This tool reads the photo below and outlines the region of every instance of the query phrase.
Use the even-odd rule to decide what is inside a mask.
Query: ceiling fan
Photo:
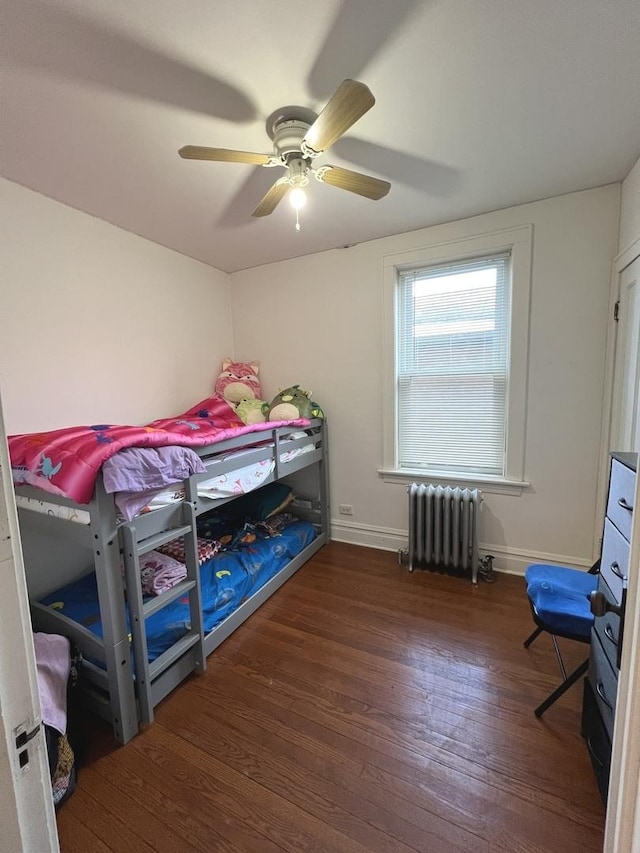
[[[297,209],[304,203],[303,187],[308,185],[310,175],[323,183],[375,200],[385,197],[390,188],[390,183],[361,173],[330,165],[323,165],[316,169],[312,168],[312,162],[329,148],[360,118],[374,105],[375,99],[367,86],[353,79],[346,79],[339,86],[318,116],[310,110],[302,107],[284,107],[274,112],[267,121],[267,131],[273,142],[274,153],[270,155],[236,150],[186,145],[178,151],[181,158],[251,164],[267,167],[284,167],[287,173],[272,185],[253,212],[254,218],[271,214],[283,198],[292,190],[292,202]]]

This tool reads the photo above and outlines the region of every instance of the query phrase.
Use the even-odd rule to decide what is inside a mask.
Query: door
[[[640,762],[640,731],[636,723],[640,715],[640,574],[632,572],[629,581],[625,622],[625,639],[618,688],[604,850],[608,853],[624,853],[640,849],[640,781],[637,773]],[[640,452],[640,255],[619,272],[619,315],[615,355],[610,442],[610,449]],[[640,567],[640,513],[635,511],[631,537],[630,567]],[[636,479],[635,506],[640,506],[640,472]]]
[[[640,452],[640,256],[620,272],[620,283],[618,332],[616,346],[611,439],[610,445],[612,450]]]
[[[44,734],[40,721],[40,711],[33,644],[27,601],[27,594],[20,540],[0,398],[0,590],[0,716],[0,848],[7,853],[55,853],[59,850]],[[29,736],[35,731],[26,744],[16,749],[16,736]]]

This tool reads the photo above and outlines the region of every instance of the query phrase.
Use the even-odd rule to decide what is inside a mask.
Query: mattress
[[[203,606],[203,625],[205,634],[210,632],[241,605],[251,594],[255,593],[317,537],[314,526],[305,521],[295,521],[284,528],[280,534],[245,544],[237,550],[222,552],[200,566],[201,591]],[[48,595],[40,602],[82,625],[99,637],[103,637],[98,601],[97,586],[95,573],[91,573]],[[190,630],[188,594],[163,608],[146,619],[146,627],[149,662],[153,661]],[[127,627],[129,628],[129,615],[127,610]]]
[[[16,504],[18,507],[70,521],[87,525],[90,523],[90,513],[86,510],[28,497],[20,495],[16,495]]]

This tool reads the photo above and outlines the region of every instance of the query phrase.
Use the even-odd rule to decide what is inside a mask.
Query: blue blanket
[[[286,526],[279,535],[244,544],[236,550],[222,552],[201,565],[200,571],[204,632],[208,633],[239,607],[249,596],[257,591],[283,568],[316,537],[315,529],[308,522],[296,521]],[[95,573],[91,573],[42,599],[41,603],[57,610],[102,638],[102,633]],[[189,630],[189,614],[188,595],[184,595],[146,619],[147,642],[150,662],[158,657]],[[127,624],[129,628],[129,615],[127,610]]]

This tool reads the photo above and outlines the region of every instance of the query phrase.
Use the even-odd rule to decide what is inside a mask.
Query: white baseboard
[[[590,568],[593,561],[589,559],[537,551],[532,551],[487,543],[480,543],[479,549],[481,557],[491,553],[494,557],[494,569],[506,573],[523,576],[527,566],[533,563],[557,564],[578,568]],[[345,521],[334,518],[331,522],[331,540],[377,549],[396,552],[400,550],[406,550],[408,546],[408,531],[399,529],[385,528]]]
[[[407,531],[390,528],[383,528],[332,519],[331,524],[331,540],[389,551],[396,551],[407,548],[408,536]]]
[[[494,568],[498,571],[523,576],[527,566],[533,563],[554,564],[576,568],[590,568],[593,563],[593,560],[565,555],[536,551],[527,551],[523,549],[511,548],[483,543],[480,543],[479,549],[481,556],[491,553],[494,557]]]

